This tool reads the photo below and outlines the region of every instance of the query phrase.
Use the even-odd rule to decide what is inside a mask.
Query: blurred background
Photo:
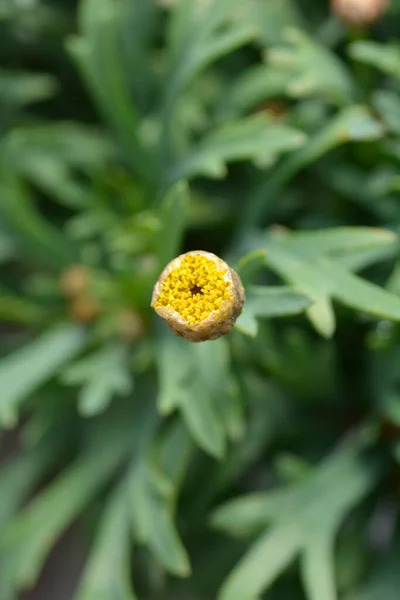
[[[400,227],[400,0],[0,0],[0,600],[397,600],[400,596],[399,537],[400,447],[400,271],[398,235]],[[246,305],[232,332],[217,340],[195,345],[174,336],[150,307],[152,289],[165,265],[182,252],[200,249],[216,253],[239,272],[246,290]]]

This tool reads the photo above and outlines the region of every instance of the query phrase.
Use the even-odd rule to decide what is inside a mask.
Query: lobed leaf
[[[303,145],[305,138],[303,133],[291,127],[274,123],[264,115],[256,115],[224,125],[204,138],[196,148],[192,149],[190,155],[180,161],[178,166],[173,169],[171,176],[173,180],[203,175],[211,177],[222,178],[226,173],[226,165],[230,162],[244,160],[252,160],[259,163],[272,162],[279,156]]]
[[[133,379],[128,369],[128,358],[125,346],[110,343],[97,352],[68,367],[63,374],[63,382],[70,385],[82,385],[78,398],[79,412],[84,416],[93,416],[106,410],[116,394],[126,396],[133,388]]]
[[[322,463],[306,480],[294,489],[289,488],[287,498],[283,497],[272,513],[273,525],[257,539],[226,579],[217,598],[221,600],[256,600],[290,564],[299,552],[303,560],[303,576],[307,591],[312,593],[312,600],[316,591],[316,576],[322,575],[322,579],[318,579],[318,592],[321,598],[331,599],[330,593],[335,593],[332,581],[332,556],[326,553],[323,563],[309,565],[309,557],[317,555],[320,561],[324,556],[317,553],[322,543],[325,553],[331,546],[331,539],[347,512],[365,496],[375,484],[379,471],[372,463],[364,462],[358,455],[360,448],[350,445]],[[244,529],[243,516],[254,526],[253,512],[248,510],[245,516],[238,511],[236,519],[242,519],[241,529]],[[270,518],[272,505],[267,502],[265,517]],[[335,481],[334,489],[329,484],[333,477]]]
[[[227,433],[223,415],[221,415],[218,406],[221,395],[230,396],[230,378],[225,357],[226,349],[225,340],[221,340],[199,344],[191,344],[182,339],[175,336],[165,328],[160,331],[158,342],[158,366],[160,378],[158,404],[160,411],[165,414],[169,414],[173,410],[179,407],[186,424],[199,446],[214,456],[221,458],[225,450]]]

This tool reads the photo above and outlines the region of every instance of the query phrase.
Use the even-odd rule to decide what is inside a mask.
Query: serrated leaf
[[[288,288],[282,287],[250,286],[246,291],[246,299],[242,315],[237,320],[235,326],[242,332],[252,337],[256,336],[258,332],[257,318],[271,318],[298,314],[304,311],[310,304],[310,299]]]
[[[128,369],[128,358],[125,346],[115,344],[109,344],[97,352],[70,366],[63,374],[63,382],[70,385],[81,385],[82,387],[79,393],[78,402],[80,413],[84,416],[92,416],[105,411],[115,396],[119,395],[126,396],[133,388],[133,378]]]
[[[326,548],[330,543],[331,531],[336,532],[347,512],[367,494],[375,483],[379,471],[374,464],[363,461],[359,456],[360,449],[357,445],[345,447],[338,453],[327,459],[302,483],[294,488],[289,488],[287,495],[280,498],[280,502],[272,504],[273,510],[271,515],[271,505],[266,504],[266,521],[274,520],[272,526],[256,541],[227,578],[220,591],[219,600],[256,600],[291,563],[298,553],[307,562],[311,552],[316,552],[315,545],[321,544],[321,535]],[[332,566],[328,557],[322,582],[323,588],[318,588],[322,598],[331,599],[327,594],[332,591],[330,577]],[[237,521],[241,520],[241,530],[245,530],[246,518],[254,525],[254,517],[252,510],[245,513],[236,512]],[[309,592],[311,585],[314,594],[315,588],[315,571],[310,572],[307,565],[304,572],[306,576],[305,583]],[[335,488],[327,484],[333,477],[335,481]]]
[[[400,319],[400,301],[396,296],[377,286],[361,279],[347,270],[345,260],[340,263],[334,260],[336,256],[351,259],[351,253],[376,246],[378,259],[382,247],[394,245],[396,238],[392,233],[381,230],[373,230],[362,229],[357,233],[353,230],[340,229],[337,232],[327,229],[325,237],[323,231],[313,232],[302,232],[298,234],[287,234],[279,237],[272,235],[264,236],[264,243],[257,237],[251,242],[251,246],[266,250],[266,263],[292,285],[294,290],[309,297],[314,302],[307,310],[307,314],[318,331],[326,337],[331,337],[335,328],[335,321],[332,306],[332,298],[350,307],[370,314],[396,320]]]
[[[74,325],[63,325],[44,334],[36,340],[28,344],[24,347],[5,357],[0,362],[0,387],[1,391],[0,404],[0,419],[4,425],[12,425],[16,422],[18,407],[26,397],[55,374],[60,367],[73,358],[83,349],[87,339],[87,335],[83,329]]]
[[[188,557],[174,526],[172,516],[173,488],[171,482],[149,462],[142,461],[134,467],[130,483],[130,494],[132,510],[134,534],[140,542],[148,545],[160,562],[172,573],[181,577],[187,577],[190,573],[190,565]]]
[[[158,235],[158,246],[157,250],[160,264],[162,268],[172,260],[179,252],[183,240],[184,230],[188,216],[189,210],[189,190],[186,182],[180,181],[172,187],[163,200],[159,210],[159,218],[162,226],[162,230]]]
[[[192,149],[190,156],[181,160],[179,164],[172,172],[172,180],[202,175],[219,178],[226,174],[226,165],[230,162],[243,160],[264,161],[272,162],[280,155],[303,145],[306,139],[303,133],[288,126],[274,123],[265,115],[256,115],[224,125],[204,138],[200,144]]]
[[[130,533],[127,524],[129,517],[129,507],[126,481],[124,481],[108,501],[102,520],[87,563],[85,567],[83,576],[73,600],[135,600],[136,597],[131,587],[130,580]]]

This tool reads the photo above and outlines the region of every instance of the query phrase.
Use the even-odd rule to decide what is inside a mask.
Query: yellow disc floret
[[[232,300],[232,294],[229,281],[224,278],[228,269],[219,269],[214,261],[201,254],[189,254],[184,257],[180,264],[171,271],[164,280],[160,293],[154,307],[169,307],[178,312],[185,321],[190,325],[200,322],[209,317],[212,312],[220,310],[226,300]]]

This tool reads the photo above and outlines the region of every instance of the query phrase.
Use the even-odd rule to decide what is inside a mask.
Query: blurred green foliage
[[[22,589],[34,587],[55,543],[77,519],[88,555],[74,600],[338,600],[396,600],[400,597],[398,505],[400,486],[400,265],[399,260],[400,190],[400,2],[392,2],[389,13],[370,31],[347,30],[320,0],[0,0],[0,417],[2,442],[13,428],[17,448],[0,466],[0,600],[15,600]],[[238,270],[246,287],[246,306],[231,335],[213,342],[191,344],[173,336],[150,308],[151,291],[164,265],[181,251],[201,248],[219,254]]]

